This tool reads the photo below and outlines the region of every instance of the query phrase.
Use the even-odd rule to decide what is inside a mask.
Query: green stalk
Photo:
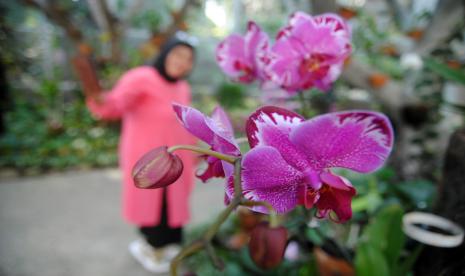
[[[193,242],[184,248],[180,252],[171,263],[170,270],[170,274],[173,276],[177,276],[177,268],[182,260],[187,257],[204,248],[207,249],[207,252],[212,260],[213,260],[214,264],[220,266],[221,260],[214,254],[214,250],[210,243],[213,238],[218,231],[220,227],[234,210],[241,204],[242,195],[241,182],[241,159],[234,157],[234,176],[235,194],[229,205],[221,212],[213,223],[209,227],[201,239]]]
[[[230,155],[224,154],[211,150],[195,146],[187,145],[177,145],[169,148],[168,147],[168,152],[171,153],[177,150],[188,150],[199,153],[208,155],[213,156],[221,160],[223,160],[232,164],[238,159],[238,157]]]

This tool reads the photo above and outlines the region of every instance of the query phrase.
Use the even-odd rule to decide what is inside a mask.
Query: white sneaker
[[[129,247],[129,251],[134,258],[147,270],[153,273],[165,273],[169,272],[170,268],[170,262],[163,258],[163,252],[156,252],[145,240],[139,239],[130,243]]]
[[[172,244],[164,247],[164,258],[169,262],[171,262],[178,254],[181,250],[181,246],[176,244]]]

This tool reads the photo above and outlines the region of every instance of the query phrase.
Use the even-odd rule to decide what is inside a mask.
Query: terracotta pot
[[[319,274],[321,276],[354,276],[355,272],[354,267],[349,263],[346,260],[332,256],[327,253],[322,249],[316,246],[313,251],[315,256],[318,268]]]
[[[379,73],[374,73],[369,76],[369,82],[372,87],[376,89],[383,88],[381,87],[385,86],[389,79],[389,78],[387,75]]]
[[[397,49],[394,45],[384,45],[380,47],[380,52],[386,55],[391,56],[398,56],[399,54],[399,53]]]
[[[460,69],[462,65],[459,61],[455,60],[449,60],[446,62],[449,67],[453,69]]]
[[[347,20],[348,20],[356,16],[357,15],[357,11],[354,9],[346,7],[341,7],[338,12],[340,16]]]
[[[407,32],[407,36],[408,36],[413,39],[416,40],[420,40],[422,37],[424,33],[424,30],[420,29],[416,29],[418,28],[414,29],[413,29]]]

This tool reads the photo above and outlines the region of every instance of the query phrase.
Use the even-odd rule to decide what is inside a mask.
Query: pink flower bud
[[[165,187],[175,182],[181,175],[183,168],[183,163],[179,157],[169,152],[168,151],[166,146],[162,146],[154,149],[148,152],[140,158],[133,168],[132,174],[135,185],[139,188],[148,188],[152,189]]]
[[[265,269],[269,269],[278,266],[282,262],[285,251],[287,240],[287,229],[283,226],[271,228],[267,222],[259,223],[252,232],[249,244],[249,253],[251,258],[258,267]]]

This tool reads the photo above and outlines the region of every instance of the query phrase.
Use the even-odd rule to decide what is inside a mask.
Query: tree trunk
[[[312,0],[310,1],[312,13],[314,15],[330,12],[336,12],[337,10],[337,5],[335,0]]]

